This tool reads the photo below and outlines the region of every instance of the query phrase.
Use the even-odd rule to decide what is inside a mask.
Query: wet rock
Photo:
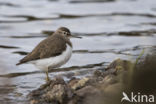
[[[31,104],[102,104],[107,102],[111,102],[113,101],[109,99],[109,100],[106,98],[116,95],[117,97],[120,91],[121,91],[123,87],[122,78],[120,74],[125,71],[127,72],[132,65],[131,62],[125,60],[117,59],[108,66],[105,71],[99,70],[95,70],[95,71],[92,76],[85,77],[80,79],[81,78],[73,78],[67,82],[64,81],[61,77],[57,77],[43,85],[39,88],[38,89],[31,92],[28,96],[30,99]],[[117,71],[121,71],[120,73]],[[110,104],[112,103],[107,103]]]
[[[80,79],[73,77],[68,83],[71,88],[73,87],[71,86],[73,86],[78,83],[78,82]]]
[[[104,76],[104,73],[102,71],[98,70],[97,69],[94,73],[94,75],[95,77]]]
[[[107,71],[109,69],[110,70],[111,69],[115,69],[116,71],[119,70],[128,70],[133,67],[133,63],[130,62],[130,61],[118,59],[114,61],[107,67]]]
[[[30,93],[28,96],[29,97],[32,104],[40,104],[38,103],[44,104],[42,103],[47,104],[51,104],[49,103],[58,104],[62,104],[64,103],[73,96],[73,94],[71,88],[67,85],[63,79],[59,77],[60,78],[55,78],[55,79],[50,81],[43,85],[38,89]]]
[[[80,99],[76,101],[80,103],[78,104],[98,104],[96,103],[100,100],[97,99],[100,99],[98,98],[102,96],[102,92],[100,91],[101,90],[93,86],[86,86],[76,91],[75,93],[78,97]]]
[[[78,82],[74,84],[70,87],[74,90],[79,89],[85,86],[85,85],[89,79],[90,78],[86,78],[86,77],[78,81],[76,81]]]
[[[37,100],[32,100],[31,99],[30,104],[39,104],[39,101]]]

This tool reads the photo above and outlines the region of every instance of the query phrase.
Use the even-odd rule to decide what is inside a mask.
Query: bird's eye
[[[65,32],[63,33],[66,35],[69,33]]]

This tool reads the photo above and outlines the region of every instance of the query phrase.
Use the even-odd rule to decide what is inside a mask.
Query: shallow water
[[[50,73],[51,78],[57,75],[64,76],[67,80],[73,76],[81,77],[90,74],[94,70],[104,67],[117,58],[128,59],[135,60],[140,53],[143,49],[148,50],[148,48],[156,46],[156,0],[4,0],[0,0],[0,73],[0,100],[1,104],[22,104],[27,102],[26,95],[32,90],[38,88],[41,84],[45,83],[44,81],[45,75],[32,65],[27,64],[19,66],[14,65],[27,53],[31,51],[40,41],[44,39],[59,27],[64,26],[68,27],[74,35],[78,35],[83,37],[83,39],[72,39],[73,44],[74,48],[72,57],[68,63],[61,68],[62,69],[66,67],[67,71],[63,71],[53,72]]]

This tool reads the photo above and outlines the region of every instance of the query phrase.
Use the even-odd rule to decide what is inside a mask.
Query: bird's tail
[[[23,63],[20,62],[16,64],[17,66]]]
[[[16,64],[17,66],[22,64],[26,62],[22,60],[21,60]]]

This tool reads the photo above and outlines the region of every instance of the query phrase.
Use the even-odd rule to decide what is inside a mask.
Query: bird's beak
[[[81,39],[82,37],[77,36],[73,35],[70,35],[71,38],[77,38]]]

